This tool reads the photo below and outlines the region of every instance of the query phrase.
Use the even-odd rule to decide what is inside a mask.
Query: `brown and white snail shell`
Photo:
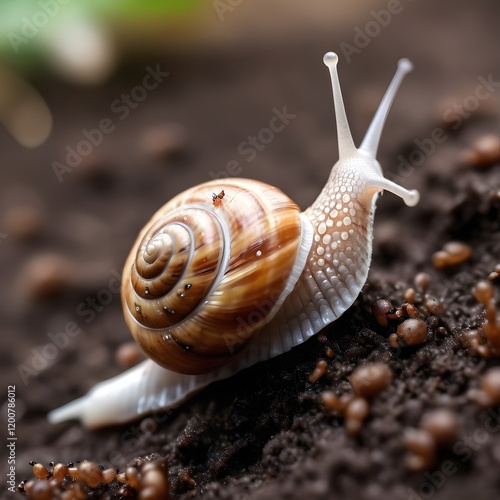
[[[281,354],[302,343],[339,317],[351,306],[366,281],[372,254],[372,229],[376,198],[384,188],[399,196],[411,207],[419,201],[418,191],[409,191],[385,178],[376,157],[380,136],[389,110],[404,75],[412,69],[407,59],[399,60],[398,68],[360,147],[354,146],[345,113],[337,72],[338,55],[330,52],[325,55],[324,62],[330,69],[336,113],[340,159],[333,167],[327,183],[314,203],[304,212],[279,189],[254,180],[226,179],[213,181],[191,188],[172,199],[157,212],[140,233],[125,264],[122,287],[122,300],[126,321],[136,341],[151,359],[114,378],[96,385],[87,395],[48,414],[52,423],[79,417],[89,428],[124,422],[146,413],[175,406],[209,383],[229,376],[253,364]]]

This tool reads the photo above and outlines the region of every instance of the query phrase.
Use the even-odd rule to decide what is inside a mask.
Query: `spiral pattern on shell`
[[[122,300],[127,323],[136,340],[149,357],[164,367],[183,373],[204,373],[219,367],[249,342],[253,334],[272,318],[277,305],[284,300],[283,295],[300,246],[301,224],[299,207],[278,189],[259,182],[243,179],[232,179],[228,182],[212,181],[190,189],[174,198],[156,213],[140,234],[126,263],[122,289]],[[225,189],[225,198],[219,203],[212,203],[212,193],[217,193]]]
[[[215,212],[204,206],[191,205],[180,208],[162,216],[153,223],[139,245],[131,272],[131,284],[137,296],[127,295],[128,309],[137,322],[146,327],[154,329],[170,328],[193,315],[209,293],[219,282],[229,254],[228,228]]]

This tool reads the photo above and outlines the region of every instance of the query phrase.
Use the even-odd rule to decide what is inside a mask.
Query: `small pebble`
[[[96,463],[92,462],[84,461],[78,467],[80,478],[85,484],[91,488],[95,488],[101,483],[102,479],[102,471]]]
[[[472,145],[472,149],[466,152],[464,156],[464,162],[472,166],[481,167],[487,166],[500,161],[500,139],[497,135],[489,134],[476,140]]]
[[[128,484],[137,490],[141,489],[140,488],[139,472],[137,468],[135,467],[130,466],[126,468],[125,475]]]
[[[416,295],[415,289],[411,288],[408,288],[405,292],[404,297],[408,304],[413,305],[415,302],[415,293]]]
[[[434,439],[437,444],[442,447],[450,447],[456,442],[460,425],[457,413],[451,410],[445,409],[437,409],[428,412],[422,417],[421,428],[429,433]]]
[[[139,493],[139,500],[162,500],[169,497],[168,466],[166,459],[160,458],[152,462],[148,463],[143,466],[140,471],[141,477],[141,487]]]
[[[484,391],[491,401],[493,405],[500,405],[500,367],[493,367],[488,370],[483,376],[481,380],[480,386],[483,392]]]
[[[122,483],[127,483],[126,473],[124,472],[119,472],[121,473],[117,473],[115,477],[116,480]]]
[[[346,430],[349,435],[353,436],[358,434],[362,427],[362,425],[369,413],[369,405],[366,399],[359,397],[355,397],[347,406],[345,413],[346,420],[345,424]]]
[[[67,466],[61,463],[57,463],[53,468],[53,470],[52,475],[53,479],[57,481],[57,483],[61,483],[66,475],[67,473]]]
[[[446,267],[449,265],[449,257],[447,253],[443,251],[438,251],[433,254],[432,259],[432,260],[434,267],[438,268],[438,269]]]
[[[101,474],[102,480],[103,483],[107,484],[111,482],[115,479],[117,472],[116,470],[112,468],[108,468],[108,469],[103,470]]]
[[[80,477],[80,473],[77,467],[75,467],[73,463],[69,463],[67,467],[68,467],[67,472],[68,476],[72,478],[77,479]]]
[[[372,306],[372,313],[379,325],[384,327],[388,327],[387,315],[393,308],[390,302],[384,299],[378,299]]]
[[[488,408],[494,405],[491,399],[485,391],[481,390],[476,390],[472,389],[467,392],[467,396],[469,400],[474,402],[480,406],[484,408]]]
[[[426,273],[422,272],[423,273],[418,273],[414,278],[414,283],[417,289],[421,292],[425,293],[427,290],[429,286],[430,282],[430,275]]]
[[[438,316],[442,314],[444,312],[444,308],[442,303],[436,298],[431,296],[426,296],[423,303],[424,307],[428,312],[430,314]]]
[[[398,326],[397,331],[397,335],[408,345],[418,345],[423,343],[427,341],[427,325],[423,320],[415,318],[411,318],[406,320]]]
[[[137,364],[141,361],[145,359],[145,355],[139,347],[135,342],[131,341],[132,342],[125,342],[119,346],[115,353],[115,358],[116,364],[122,368],[127,369]]]
[[[344,412],[350,402],[354,397],[351,393],[346,393],[339,397],[332,391],[323,391],[320,396],[325,407],[331,410],[336,410]]]
[[[488,276],[488,279],[491,281],[493,281],[499,278],[500,277],[500,273],[496,271],[492,271]]]
[[[460,333],[460,342],[464,348],[469,348],[473,350],[477,349],[481,342],[481,336],[478,330],[465,330]]]
[[[390,346],[395,349],[400,349],[398,348],[402,347],[402,342],[400,338],[397,334],[393,333],[389,335],[388,340]]]
[[[45,479],[50,476],[50,474],[47,468],[41,463],[37,463],[33,465],[33,473],[40,479]]]
[[[143,472],[142,484],[143,485],[139,495],[139,500],[162,500],[168,497],[168,483],[167,479],[160,469],[150,469]]]
[[[371,398],[377,395],[390,385],[392,381],[392,371],[385,363],[370,363],[356,368],[350,377],[350,381],[354,389],[358,395],[368,398]]]
[[[495,266],[495,270],[490,273],[488,277],[488,279],[490,279],[492,281],[500,277],[500,264],[498,264]]]
[[[488,345],[484,344],[480,344],[476,349],[477,353],[484,358],[488,358],[491,357],[492,351],[491,353],[491,349]]]
[[[418,317],[419,315],[418,309],[413,305],[414,304],[409,303],[407,304],[406,305],[406,314],[410,317]]]
[[[404,440],[408,450],[411,454],[410,457],[413,455],[420,458],[417,460],[410,459],[407,463],[408,467],[414,470],[421,470],[431,466],[435,459],[436,449],[435,442],[432,436],[428,431],[421,429],[416,429],[410,428],[405,431]]]
[[[324,360],[319,359],[321,360],[318,360],[315,368],[309,377],[310,382],[314,383],[318,381],[326,372],[327,366],[327,362]]]
[[[492,284],[485,280],[481,280],[475,285],[473,292],[476,299],[484,305],[487,306],[489,301],[493,296],[493,288]]]
[[[368,403],[365,398],[360,397],[356,397],[351,400],[347,406],[345,414],[346,418],[350,419],[363,420],[368,416],[369,411],[369,407]]]
[[[452,241],[445,244],[441,250],[434,253],[432,257],[433,265],[438,269],[457,265],[463,263],[471,257],[472,251],[470,247],[464,243],[455,241]]]
[[[330,358],[333,358],[335,356],[335,352],[329,347],[328,346],[325,350],[325,355]]]

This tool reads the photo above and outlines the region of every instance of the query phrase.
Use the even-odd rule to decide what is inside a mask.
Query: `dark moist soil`
[[[393,73],[396,59],[405,54],[416,62],[416,72],[407,79],[397,99],[382,138],[379,159],[389,177],[422,193],[419,206],[409,209],[389,193],[379,200],[375,223],[374,256],[367,286],[350,310],[317,337],[285,355],[253,367],[231,379],[214,384],[179,409],[158,414],[151,420],[89,433],[76,422],[54,426],[46,423],[47,412],[87,392],[95,383],[122,371],[113,357],[118,346],[130,338],[121,315],[118,295],[96,315],[82,314],[81,304],[113,285],[113,271],[119,271],[137,232],[158,207],[186,187],[211,179],[211,172],[221,172],[230,160],[239,160],[242,175],[279,186],[305,208],[319,191],[337,154],[329,85],[321,59],[324,52],[352,38],[352,26],[344,32],[283,41],[267,47],[215,54],[202,53],[149,61],[172,73],[123,123],[109,111],[110,102],[141,80],[145,66],[124,68],[106,88],[81,91],[53,81],[37,82],[53,110],[56,126],[50,140],[36,151],[24,151],[2,131],[2,213],[21,200],[29,200],[46,219],[39,238],[26,243],[10,233],[0,246],[2,338],[1,360],[3,385],[17,385],[17,480],[33,477],[28,460],[66,462],[87,459],[114,468],[164,455],[168,460],[173,498],[302,498],[404,499],[408,498],[493,499],[500,495],[500,432],[484,432],[489,413],[470,397],[487,367],[500,362],[469,355],[457,340],[460,331],[482,325],[483,309],[470,292],[478,279],[485,279],[500,261],[500,164],[477,170],[459,161],[475,139],[487,133],[498,133],[498,96],[493,94],[454,131],[440,119],[449,104],[460,103],[478,86],[478,76],[498,75],[496,2],[484,2],[461,8],[463,1],[415,4],[348,65],[341,59],[340,74],[354,136],[358,142]],[[428,293],[440,299],[445,309],[424,345],[392,349],[386,339],[396,326],[381,328],[371,315],[371,303],[383,297],[399,308],[415,275],[423,270],[432,276]],[[357,438],[346,435],[343,418],[323,407],[319,393],[328,389],[341,394],[352,390],[348,378],[355,367],[369,361],[382,361],[394,371],[394,382],[372,402],[367,420]],[[460,414],[459,447],[442,451],[435,466],[424,473],[410,472],[406,466],[405,428],[418,427],[424,412],[446,407]],[[26,298],[33,286],[22,274],[29,259],[48,252],[66,256],[74,266],[74,278],[56,286],[57,296],[37,301]],[[118,128],[97,149],[92,160],[58,182],[50,165],[53,160],[63,160],[63,147],[79,143],[82,128],[92,128],[105,116],[113,116]],[[298,117],[250,164],[236,152],[240,142],[270,122],[273,108],[284,108]],[[181,125],[188,131],[181,155],[144,146],[144,137],[169,122]],[[432,254],[449,240],[462,240],[473,249],[469,261],[444,271],[432,268]],[[429,138],[436,127],[443,127],[447,139],[412,172],[399,167],[398,155],[408,158],[416,146],[413,140]],[[35,364],[33,349],[41,349],[72,320],[82,330],[44,367]],[[327,373],[314,384],[308,378],[320,358],[328,361]],[[89,497],[120,498],[115,486],[95,490]],[[18,370],[20,363],[38,370],[23,383]],[[452,460],[454,473],[445,477],[441,471],[443,460]],[[324,356],[327,346],[336,354],[331,358]],[[498,280],[494,283],[497,301],[500,295]]]

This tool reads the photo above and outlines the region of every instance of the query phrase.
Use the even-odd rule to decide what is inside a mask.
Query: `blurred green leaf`
[[[101,0],[93,0],[89,3],[95,4],[95,8],[123,14],[146,15],[171,12],[188,12],[200,4],[200,0],[113,0],[103,1]]]
[[[147,21],[172,21],[172,17],[190,15],[203,5],[200,0],[63,0],[37,0],[0,0],[0,58],[24,70],[41,65],[50,57],[50,49],[47,44],[47,37],[68,23],[78,19],[85,19],[105,28],[117,21],[131,23],[138,22],[147,29]],[[36,33],[32,36],[26,36],[31,31]]]

